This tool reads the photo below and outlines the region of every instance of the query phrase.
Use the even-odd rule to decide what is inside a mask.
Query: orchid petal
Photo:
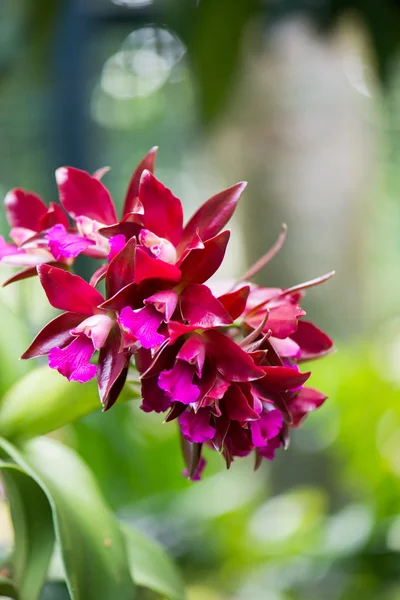
[[[59,205],[55,203],[51,202],[47,211],[40,219],[39,226],[39,231],[46,230],[52,227],[57,224],[61,224],[68,230],[69,224],[68,218],[67,216]]]
[[[195,249],[190,252],[180,265],[183,280],[187,283],[203,283],[209,279],[217,270],[221,264],[225,254],[230,235],[230,231],[225,231],[206,241],[203,249]]]
[[[171,405],[171,397],[163,390],[158,386],[157,377],[150,377],[142,380],[141,390],[142,396],[142,403],[140,407],[144,412],[154,412],[161,413],[167,411]]]
[[[215,330],[210,330],[202,334],[207,344],[207,354],[214,359],[217,368],[220,373],[230,381],[237,382],[251,381],[263,377],[264,373],[263,369],[255,365],[251,357],[232,340],[222,333]]]
[[[129,362],[129,358],[125,353],[120,351],[121,347],[121,335],[118,327],[113,327],[108,336],[99,353],[98,370],[98,387],[100,399],[103,406],[104,411],[109,409],[116,401],[120,391],[122,390],[121,379],[125,376],[124,374]]]
[[[121,312],[118,318],[118,322],[122,331],[127,338],[128,345],[134,342],[135,338],[139,340],[143,347],[148,349],[153,348],[161,344],[166,338],[157,332],[162,320],[162,314],[157,311],[153,306],[148,306],[136,312],[129,307],[125,307]]]
[[[178,301],[178,294],[173,290],[165,290],[157,292],[148,298],[144,299],[144,304],[147,305],[151,304],[155,307],[157,311],[161,312],[164,316],[163,320],[168,323],[172,317],[177,305]]]
[[[297,331],[292,334],[291,337],[300,347],[301,352],[300,357],[301,360],[310,360],[325,355],[333,350],[333,342],[327,334],[310,322],[301,320],[299,322]]]
[[[245,286],[237,290],[223,295],[218,297],[218,299],[228,312],[233,320],[238,319],[243,313],[245,309],[250,290],[250,286]]]
[[[191,242],[197,231],[202,240],[205,241],[217,235],[223,229],[230,219],[234,212],[241,195],[247,184],[246,182],[240,182],[229,188],[222,191],[215,195],[205,202],[191,218],[185,227],[183,233],[179,246],[180,250],[184,248]]]
[[[41,330],[32,342],[28,349],[22,354],[21,359],[29,359],[34,358],[48,354],[53,347],[62,348],[71,341],[73,341],[70,330],[79,325],[84,317],[82,314],[71,312],[65,312],[52,320]]]
[[[32,230],[37,232],[41,230],[40,221],[43,216],[47,213],[47,207],[41,198],[35,194],[19,188],[16,188],[9,191],[5,198],[5,205],[7,218],[11,227],[20,227]]]
[[[65,210],[74,218],[82,215],[88,217],[101,223],[110,225],[117,222],[117,218],[114,206],[112,200],[108,191],[105,187],[97,178],[82,170],[71,167],[63,167],[56,170],[56,179],[59,191],[60,201]]]
[[[177,355],[177,358],[183,360],[187,362],[194,367],[199,378],[202,376],[202,372],[204,364],[206,351],[205,344],[200,335],[193,334],[186,340]]]
[[[155,163],[158,147],[156,146],[149,151],[137,166],[131,178],[127,191],[124,203],[123,211],[123,215],[132,212],[136,199],[139,195],[139,188],[141,176],[144,170],[146,170],[152,173],[154,172]]]
[[[224,400],[225,413],[229,419],[237,421],[252,421],[257,420],[260,418],[256,411],[250,406],[247,398],[238,384],[232,384],[225,393]]]
[[[101,294],[80,277],[72,274],[64,270],[48,265],[39,265],[38,270],[39,278],[48,299],[52,306],[61,310],[76,312],[87,315],[93,314],[97,306],[103,302],[104,300]]]
[[[106,295],[108,299],[117,293],[121,289],[134,281],[135,267],[135,260],[136,242],[135,238],[131,238],[111,261],[108,268],[106,278]],[[115,246],[115,237],[113,241]]]
[[[95,242],[77,235],[68,233],[63,224],[57,224],[50,228],[44,237],[48,240],[49,248],[56,260],[59,260],[63,258],[74,258],[87,249],[89,246],[94,245]]]
[[[70,331],[71,335],[78,335],[82,333],[92,340],[95,350],[99,350],[104,344],[114,323],[113,319],[105,314],[97,314],[91,316],[84,320]]]
[[[269,394],[275,392],[282,392],[295,389],[303,385],[310,376],[311,372],[301,373],[295,369],[290,367],[272,366],[265,366],[261,367],[265,373],[265,377],[254,382],[253,386],[258,394],[265,399],[269,399]]]
[[[176,283],[180,281],[181,277],[181,271],[176,266],[150,256],[141,248],[137,246],[136,251],[135,276],[135,280],[137,284],[147,279],[160,279]]]
[[[73,340],[69,345],[62,349],[56,347],[51,349],[49,353],[49,366],[56,370],[70,381],[73,380],[81,383],[85,383],[95,377],[97,372],[97,366],[89,362],[94,350],[93,345],[90,339],[83,335]]]
[[[215,428],[210,425],[210,410],[206,408],[197,410],[196,414],[193,410],[187,410],[180,416],[179,421],[182,433],[186,439],[194,443],[202,443],[214,437],[216,431]]]
[[[174,366],[171,370],[161,372],[158,378],[158,384],[160,388],[167,392],[170,396],[172,401],[177,401],[187,405],[194,402],[199,398],[199,388],[192,383],[194,373],[192,368],[186,361],[177,360]]]
[[[214,327],[232,324],[233,322],[229,314],[221,303],[213,295],[207,286],[199,284],[190,284],[181,292],[181,310],[182,316],[189,324],[204,328]]]
[[[183,227],[183,217],[182,206],[180,200],[172,194],[173,193],[154,177],[150,171],[144,170],[140,179],[139,196],[144,208],[143,222],[145,227],[157,235],[166,238],[175,246],[178,244],[181,238]]]

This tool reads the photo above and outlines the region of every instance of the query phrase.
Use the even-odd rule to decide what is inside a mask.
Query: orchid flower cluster
[[[260,287],[247,281],[274,256],[284,241],[285,229],[265,256],[238,282],[223,286],[209,281],[223,261],[230,234],[224,228],[231,217],[246,184],[241,182],[217,194],[204,203],[184,227],[181,201],[153,175],[157,148],[152,148],[134,171],[128,188],[120,220],[111,197],[101,180],[107,169],[91,173],[65,166],[55,171],[61,206],[52,202],[48,207],[36,194],[19,189],[10,190],[5,200],[11,243],[0,237],[0,259],[2,264],[23,267],[5,285],[37,274],[50,304],[63,312],[42,329],[21,358],[29,359],[47,355],[50,367],[69,379],[84,383],[96,377],[102,406],[106,411],[114,405],[126,382],[129,370],[135,368],[140,376],[143,412],[167,413],[165,422],[176,420],[179,425],[188,478],[198,479],[205,464],[201,449],[206,445],[222,453],[228,468],[233,459],[254,452],[257,466],[263,458],[271,460],[279,447],[288,445],[290,428],[298,427],[307,414],[324,404],[325,395],[305,385],[311,373],[299,370],[301,363],[324,355],[332,350],[332,340],[312,323],[303,319],[305,314],[300,305],[304,290],[329,278],[331,274],[288,289]],[[75,258],[81,254],[102,260],[89,282],[71,272]],[[103,279],[105,295],[97,289]]]

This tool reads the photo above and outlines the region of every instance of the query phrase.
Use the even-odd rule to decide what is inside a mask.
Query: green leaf
[[[15,314],[10,309],[5,303],[0,302],[0,358],[1,370],[0,393],[3,393],[21,377],[33,368],[33,364],[29,364],[28,361],[18,361],[18,358],[30,342],[30,336],[25,323]]]
[[[7,578],[0,576],[0,596],[4,596],[8,598],[12,598],[16,600],[19,600],[20,597],[19,597],[16,589],[13,582]]]
[[[96,409],[101,407],[95,384],[91,383],[83,385],[69,381],[45,365],[29,373],[6,393],[0,404],[0,435],[9,439],[27,439],[50,432],[67,424]]]
[[[42,366],[27,374],[6,393],[0,403],[0,436],[13,441],[26,441],[31,438],[46,434],[75,421],[83,416],[101,408],[98,392],[94,381],[82,385],[76,382],[70,382],[55,371],[46,366]],[[125,387],[117,403],[124,402],[140,395],[132,386]]]
[[[0,445],[6,453],[38,483],[46,495],[51,506],[56,536],[60,545],[68,589],[73,600],[132,600],[135,596],[135,589],[130,573],[124,538],[117,521],[105,502],[89,469],[73,451],[53,439],[39,438],[25,444],[20,451],[6,440],[0,438]]]
[[[185,596],[185,592],[184,583],[178,570],[172,560],[161,545],[133,527],[129,525],[121,525],[126,539],[132,576],[137,584],[152,590],[171,600],[184,600]]]
[[[13,580],[18,591],[20,600],[35,600],[38,596],[45,580],[54,544],[54,533],[50,506],[45,494],[36,482],[16,465],[9,463],[0,463],[0,467],[5,485],[10,507],[14,530],[15,541],[12,561],[13,567]]]

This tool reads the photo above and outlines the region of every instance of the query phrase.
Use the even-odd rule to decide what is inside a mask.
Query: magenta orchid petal
[[[232,324],[233,322],[229,314],[224,307],[213,295],[207,286],[199,284],[190,284],[181,292],[181,302],[180,306],[183,319],[191,325],[195,325],[204,328],[214,327]]]
[[[75,336],[82,333],[92,340],[95,350],[99,350],[104,344],[114,323],[114,320],[106,314],[97,314],[91,316],[84,320],[77,326],[72,329],[70,333]]]
[[[57,371],[69,380],[77,381],[81,383],[85,383],[95,377],[97,372],[97,366],[89,362],[94,352],[94,348],[90,339],[83,335],[74,339],[69,345],[62,349],[57,347],[51,349],[49,353],[49,366]]]
[[[131,238],[115,256],[111,261],[108,268],[106,276],[106,294],[107,298],[111,297],[124,287],[129,284],[134,282],[135,268],[135,264],[136,242],[135,238]]]
[[[221,264],[225,254],[230,235],[230,231],[224,231],[215,237],[210,239],[204,243],[204,249],[193,249],[179,266],[182,273],[182,277],[186,284],[193,283],[203,283],[209,279],[217,270]]]
[[[170,395],[172,401],[176,401],[185,404],[190,404],[196,401],[199,396],[199,388],[192,383],[194,374],[193,369],[187,362],[181,360],[177,360],[174,366],[171,370],[161,372],[158,378],[158,383],[159,387]]]
[[[276,450],[283,445],[281,440],[279,436],[276,436],[275,438],[268,440],[265,447],[257,448],[258,454],[264,458],[271,461],[274,459]]]
[[[72,312],[65,312],[52,320],[40,331],[28,348],[21,357],[21,359],[28,359],[35,358],[48,354],[53,347],[63,348],[67,344],[73,340],[70,330],[79,325],[85,317],[81,314]]]
[[[189,475],[189,471],[188,469],[184,469],[182,473],[182,475],[186,478],[191,480],[192,481],[200,481],[202,473],[207,464],[206,460],[202,457],[201,457],[197,464],[196,468],[194,472],[190,477]]]
[[[126,239],[124,235],[122,234],[118,234],[114,236],[112,236],[109,240],[109,242],[110,250],[107,256],[108,260],[111,262],[116,255],[123,249],[126,243]]]
[[[47,212],[47,207],[41,198],[35,194],[19,188],[16,188],[9,191],[5,198],[5,205],[7,218],[11,227],[19,227],[29,229],[37,232],[41,230],[40,220]]]
[[[102,264],[99,268],[95,270],[95,271],[91,277],[89,283],[92,287],[96,287],[101,280],[105,278],[107,272],[108,266],[107,264]]]
[[[71,167],[63,167],[56,170],[56,179],[59,191],[60,201],[65,210],[74,219],[82,215],[106,225],[110,225],[117,222],[117,217],[113,203],[108,191],[105,187],[97,178],[82,170]]]
[[[2,287],[6,287],[12,283],[23,280],[29,278],[37,276],[37,271],[36,266],[32,267],[28,267],[18,272],[12,276],[10,277],[2,283]],[[2,262],[1,259],[1,254],[0,257],[0,263]]]
[[[263,369],[255,365],[251,357],[232,340],[222,333],[214,330],[209,330],[203,334],[205,340],[207,345],[207,354],[214,359],[217,368],[220,373],[230,381],[237,382],[242,382],[255,380],[264,376],[265,374]]]
[[[250,423],[251,436],[254,446],[259,447],[267,446],[268,441],[277,436],[282,429],[283,423],[282,413],[278,410],[274,409],[275,410],[265,411],[262,412],[258,421]]]
[[[6,242],[3,236],[0,236],[0,260],[4,257],[13,255],[17,253],[21,253],[21,252],[17,247],[15,244],[10,244]]]
[[[180,416],[179,421],[182,433],[185,438],[191,442],[196,443],[202,443],[214,437],[216,431],[214,427],[210,425],[210,418],[211,414],[209,409],[205,408],[201,408],[196,413],[192,410],[187,410]]]
[[[139,194],[139,198],[143,205],[144,209],[143,222],[145,227],[155,234],[168,240],[175,246],[179,243],[183,229],[183,215],[181,201],[173,195],[171,191],[158,181],[150,171],[144,170],[140,179]]]
[[[125,307],[119,315],[118,322],[124,334],[128,336],[128,340],[138,339],[143,347],[149,349],[159,346],[166,338],[157,331],[162,321],[162,314],[157,311],[153,306],[148,306],[136,312],[129,307]]]
[[[225,226],[233,215],[240,197],[246,186],[246,182],[240,182],[229,188],[222,191],[215,195],[205,202],[191,218],[185,227],[183,233],[179,246],[180,248],[184,248],[191,242],[197,231],[201,239],[205,241],[217,235]]]
[[[135,274],[135,282],[138,284],[147,279],[160,279],[172,282],[173,283],[178,283],[181,278],[181,271],[176,266],[150,256],[142,248],[138,247],[136,249]]]
[[[163,320],[167,323],[170,321],[175,311],[178,301],[178,294],[173,290],[166,290],[157,292],[148,298],[144,299],[144,304],[147,305],[151,304],[155,307],[157,311],[161,312],[164,316]]]
[[[137,198],[139,195],[139,189],[140,181],[143,171],[146,170],[152,173],[154,172],[155,163],[158,147],[156,146],[149,151],[137,166],[131,178],[127,191],[124,203],[123,211],[123,215],[132,212]]]
[[[49,248],[55,259],[59,260],[63,258],[74,258],[87,249],[89,246],[94,245],[94,241],[81,237],[75,234],[68,233],[63,224],[57,224],[50,228],[44,236],[48,240]]]
[[[55,308],[62,310],[73,312],[78,312],[85,315],[90,315],[94,313],[97,306],[103,302],[104,298],[99,292],[80,277],[72,274],[62,269],[47,265],[39,265],[38,270],[39,278],[50,304]]]
[[[206,349],[204,342],[201,336],[197,334],[192,334],[184,343],[177,355],[177,358],[186,361],[194,367],[198,377],[201,377],[203,369],[205,359]]]

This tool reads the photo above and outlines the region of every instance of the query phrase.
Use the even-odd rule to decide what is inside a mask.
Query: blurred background
[[[252,460],[238,460],[227,473],[221,457],[208,453],[209,467],[202,483],[188,483],[181,475],[183,465],[174,424],[163,425],[161,416],[141,413],[137,401],[90,415],[56,435],[78,450],[94,471],[105,496],[118,515],[162,542],[181,565],[188,588],[188,600],[322,600],[400,600],[400,3],[395,0],[35,0],[1,0],[0,15],[0,196],[16,185],[36,191],[48,202],[56,200],[54,169],[67,164],[91,171],[108,164],[111,168],[104,181],[120,207],[132,169],[152,145],[160,146],[156,175],[181,198],[187,216],[212,194],[240,180],[250,181],[235,219],[227,263],[220,277],[238,276],[273,243],[284,221],[290,230],[284,249],[258,277],[259,284],[287,287],[336,268],[336,278],[308,293],[304,303],[309,318],[335,338],[339,352],[313,365],[312,384],[330,395],[326,405],[292,436],[291,447],[254,474]],[[51,315],[36,281],[26,281],[3,290],[0,301],[0,387],[2,392],[36,365],[16,361],[30,339]],[[0,551],[12,543],[5,501],[0,506]],[[42,600],[68,598],[62,583],[48,584]],[[79,267],[82,275],[94,269],[83,260]],[[7,236],[8,227],[1,213],[0,232]],[[144,590],[141,599],[154,598]]]

